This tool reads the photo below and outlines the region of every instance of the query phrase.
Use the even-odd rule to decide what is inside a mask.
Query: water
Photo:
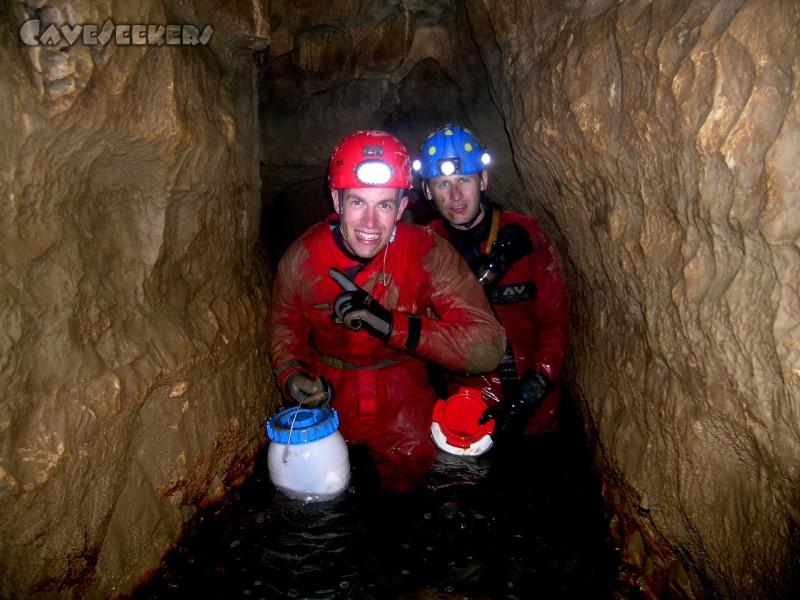
[[[407,494],[394,494],[379,490],[368,460],[358,450],[352,454],[353,477],[348,490],[333,501],[307,504],[288,498],[272,486],[267,472],[265,451],[250,481],[231,493],[227,502],[203,512],[190,532],[165,561],[157,576],[133,595],[134,600],[187,598],[306,599],[512,599],[550,598],[615,599],[640,597],[619,577],[619,557],[609,536],[600,501],[599,484],[592,475],[589,458],[577,429],[566,426],[560,435],[548,440],[528,439],[516,447],[472,459],[441,453],[423,486]]]

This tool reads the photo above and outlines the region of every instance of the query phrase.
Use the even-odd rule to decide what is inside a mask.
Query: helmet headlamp
[[[353,189],[373,187],[404,189],[411,187],[411,162],[405,147],[394,135],[378,130],[362,130],[345,137],[335,148],[330,161],[328,182],[331,189]]]
[[[440,127],[433,132],[424,143],[414,167],[424,180],[440,176],[449,176],[454,174],[465,175],[481,173],[491,161],[491,157],[471,131],[458,125],[448,124]]]
[[[360,162],[355,168],[355,176],[360,183],[371,186],[378,186],[386,184],[392,179],[393,173],[393,169],[389,164],[382,160],[375,159],[371,159]]]
[[[447,159],[441,159],[438,164],[439,170],[444,176],[448,176],[460,171],[461,161],[457,158],[449,158]]]

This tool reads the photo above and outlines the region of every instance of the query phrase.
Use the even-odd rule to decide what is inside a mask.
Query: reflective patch
[[[523,283],[497,286],[492,291],[489,298],[490,303],[494,305],[501,304],[511,304],[535,299],[537,294],[537,289],[534,282]]]

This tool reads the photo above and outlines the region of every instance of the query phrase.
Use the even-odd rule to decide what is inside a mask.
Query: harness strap
[[[493,208],[492,214],[492,218],[489,235],[487,241],[485,252],[486,254],[490,253],[492,245],[496,241],[498,233],[499,227],[499,210]]]
[[[342,370],[372,370],[384,368],[397,364],[402,361],[396,360],[386,359],[376,364],[360,366],[328,355],[322,355],[322,359],[323,363],[331,367]]]
[[[497,370],[505,396],[508,398],[513,398],[517,395],[519,388],[519,374],[516,367],[516,363],[511,343],[507,342],[506,349]],[[497,238],[499,230],[499,210],[495,208],[492,213],[492,220],[484,254],[490,254],[493,244]],[[499,317],[492,304],[492,311],[499,322]],[[490,295],[489,299],[491,304],[492,299]]]
[[[322,355],[322,361],[325,365],[342,370],[355,370],[352,377],[355,384],[357,401],[357,412],[361,423],[366,425],[374,423],[378,409],[377,380],[379,374],[374,371],[400,363],[399,360],[384,359],[378,363],[370,365],[357,365],[329,355]]]

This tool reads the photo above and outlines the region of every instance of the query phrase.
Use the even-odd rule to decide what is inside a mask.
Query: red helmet
[[[342,140],[335,148],[330,162],[329,177],[329,188],[335,189],[368,188],[372,187],[405,189],[411,187],[411,173],[410,160],[406,149],[402,143],[392,135],[381,131],[371,130],[353,133]]]

